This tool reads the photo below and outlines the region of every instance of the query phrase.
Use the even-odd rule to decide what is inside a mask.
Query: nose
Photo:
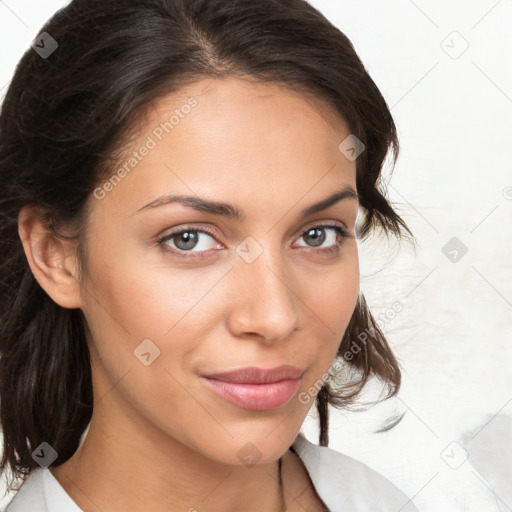
[[[259,337],[263,342],[274,343],[286,339],[297,328],[299,319],[298,312],[300,300],[293,291],[293,284],[290,277],[290,272],[286,272],[285,267],[280,257],[270,257],[266,250],[254,262],[248,263],[242,259],[236,261],[235,267],[231,273],[232,289],[231,302],[229,306],[228,326],[234,337]]]

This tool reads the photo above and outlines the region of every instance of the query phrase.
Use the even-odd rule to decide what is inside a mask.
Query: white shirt
[[[413,503],[387,479],[361,462],[327,447],[322,447],[311,443],[300,432],[292,445],[306,467],[318,495],[332,512],[419,512]],[[33,470],[9,504],[4,512],[83,512],[75,503],[48,469],[38,468]]]

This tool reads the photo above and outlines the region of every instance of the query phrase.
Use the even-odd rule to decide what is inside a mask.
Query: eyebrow
[[[195,196],[168,194],[160,197],[140,208],[134,214],[143,210],[156,208],[174,203],[178,203],[182,205],[193,209],[200,212],[223,216],[232,219],[239,221],[243,220],[245,216],[237,206],[228,203],[209,200]],[[359,197],[357,193],[352,186],[347,185],[326,198],[303,209],[299,215],[299,220],[328,208],[342,200],[347,198],[358,199]]]

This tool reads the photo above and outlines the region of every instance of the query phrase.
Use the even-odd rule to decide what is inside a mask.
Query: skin
[[[86,239],[87,273],[80,284],[74,243],[52,237],[32,206],[24,208],[19,217],[19,231],[28,261],[37,280],[54,301],[65,308],[81,308],[87,321],[93,373],[94,410],[87,438],[69,461],[50,470],[70,496],[86,512],[150,511],[155,512],[280,511],[277,459],[282,456],[286,510],[315,511],[324,510],[301,459],[288,450],[300,429],[322,381],[330,367],[354,309],[359,291],[358,249],[354,231],[359,204],[357,198],[347,198],[302,220],[298,212],[349,185],[356,191],[356,165],[337,149],[350,132],[342,119],[320,100],[273,84],[230,78],[201,80],[152,103],[129,150],[141,147],[155,128],[193,95],[199,103],[102,199],[89,197],[90,216]],[[299,391],[283,407],[254,412],[235,406],[206,387],[199,375],[250,366],[271,367],[290,363],[304,370]],[[246,216],[242,221],[199,212],[177,203],[137,211],[145,205],[167,193],[194,195],[235,204]],[[199,233],[200,241],[177,257],[155,242],[176,227],[213,228],[215,236]],[[336,231],[325,227],[325,239],[318,248],[306,235],[310,227],[334,223],[344,226],[350,237],[342,238],[339,250],[331,255],[320,250],[335,246]],[[133,353],[144,339],[151,339],[161,354],[147,367]],[[250,236],[263,248],[261,254],[250,264],[235,251]],[[254,466],[245,466],[236,453],[250,441],[261,454]],[[179,251],[180,236],[168,241],[167,248]],[[305,404],[297,396],[304,391],[311,399]],[[204,259],[192,257],[202,252]]]

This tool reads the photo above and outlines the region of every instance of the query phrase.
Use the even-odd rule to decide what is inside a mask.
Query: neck
[[[212,512],[220,510],[238,512],[286,511],[286,506],[279,461],[250,466],[225,464],[212,460],[171,438],[153,427],[153,431],[146,425],[116,421],[111,418],[126,418],[126,415],[109,413],[108,421],[102,421],[102,408],[95,408],[87,436],[75,454],[62,465],[52,469],[52,473],[76,504],[85,511],[97,512],[145,511],[150,499],[152,512]]]

